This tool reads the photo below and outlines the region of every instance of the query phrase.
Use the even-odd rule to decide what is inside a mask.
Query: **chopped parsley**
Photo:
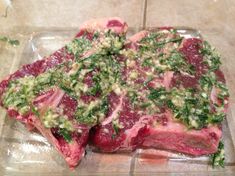
[[[16,46],[20,44],[19,40],[11,39],[5,36],[0,36],[0,41],[5,42],[13,46]]]
[[[224,144],[221,142],[220,141],[217,152],[211,155],[210,158],[213,169],[215,167],[224,167],[225,154],[224,151]]]
[[[63,129],[59,129],[59,131],[58,131],[61,136],[63,136],[63,137],[69,144],[72,140],[71,132],[67,131],[69,130]]]
[[[112,125],[116,136],[117,135],[119,134],[119,130],[120,128],[118,124],[113,122]]]
[[[153,103],[159,107],[167,107],[171,109],[173,113],[175,118],[180,120],[184,123],[190,128],[200,129],[206,126],[210,123],[218,123],[222,122],[225,117],[225,113],[223,112],[214,113],[210,105],[210,97],[204,92],[199,93],[189,88],[187,89],[178,89],[174,88],[168,91],[163,87],[159,87],[161,88],[154,89],[150,89],[149,96],[148,94],[148,99],[152,101]]]
[[[164,45],[168,43],[177,42],[181,42],[183,38],[181,37],[177,37],[179,38],[175,38],[163,41],[159,42],[155,44],[156,47],[160,47],[161,45],[161,48],[163,44]]]
[[[8,89],[6,91],[3,96],[3,105],[6,107],[16,109],[20,112],[19,113],[23,115],[30,111],[30,105],[34,97],[35,97],[33,91],[34,80],[32,76],[28,76],[30,77],[22,78],[12,81],[9,85]]]
[[[155,49],[162,48],[167,44],[170,43],[176,43],[181,42],[183,38],[182,37],[172,38],[169,39],[165,38],[165,34],[160,31],[159,32],[153,33],[151,33],[145,37],[139,42],[140,48],[140,53],[142,53],[143,54],[144,52],[153,51],[153,52],[157,50]]]
[[[159,87],[161,88],[154,89],[150,89],[150,94],[149,92],[148,99],[152,101],[153,101],[154,104],[158,106],[161,106],[162,107],[165,103],[167,99],[168,93],[164,87]]]
[[[105,37],[103,41],[101,41],[98,45],[99,50],[98,50],[101,54],[106,55],[120,54],[119,53],[122,48],[123,48],[125,40],[125,36],[119,35],[118,35],[114,33],[110,30],[109,31],[105,33]]]
[[[161,60],[162,62],[162,64],[168,65],[170,68],[170,70],[175,71],[179,71],[181,70],[188,73],[193,75],[195,73],[195,69],[193,65],[187,63],[185,59],[184,58],[181,53],[175,50],[174,49],[171,53],[171,55],[167,58],[165,60]]]
[[[43,123],[46,128],[55,128],[57,127],[62,129],[66,129],[68,131],[74,131],[74,129],[72,123],[68,118],[67,116],[59,114],[60,113],[56,112],[53,110],[49,108],[41,118]]]
[[[85,50],[86,51],[87,51],[92,47],[91,43],[92,42],[84,37],[80,37],[82,38],[76,38],[70,43],[66,46],[66,47],[69,52],[74,54],[76,58],[77,58],[83,54]]]
[[[108,112],[108,102],[107,98],[103,98],[102,100],[97,100],[93,101],[86,105],[80,106],[78,106],[75,115],[75,119],[76,117],[77,121],[83,124],[92,125],[96,124],[105,117],[107,112]]]
[[[134,105],[138,100],[138,96],[137,92],[133,91],[129,91],[130,102]]]
[[[205,64],[206,62],[209,67],[210,72],[211,71],[215,71],[215,70],[219,69],[220,65],[221,65],[220,56],[218,52],[206,41],[204,41],[201,49],[200,52],[204,57],[205,59]]]
[[[148,67],[152,66],[153,62],[152,63],[152,58],[151,57],[144,59],[144,60],[142,64],[142,66],[147,67]]]

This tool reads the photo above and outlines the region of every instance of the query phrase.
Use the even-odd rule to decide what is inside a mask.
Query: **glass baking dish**
[[[87,153],[75,170],[69,169],[66,163],[53,147],[48,143],[46,139],[37,132],[30,132],[19,122],[13,119],[7,117],[5,112],[1,107],[0,112],[0,168],[0,175],[25,175],[29,174],[48,175],[137,175],[169,175],[173,174],[198,175],[206,175],[210,174],[217,175],[230,174],[235,173],[235,153],[234,146],[235,142],[233,134],[235,131],[235,125],[232,114],[231,105],[227,117],[223,124],[223,138],[225,145],[225,153],[226,157],[225,164],[225,168],[213,168],[208,164],[209,160],[208,156],[198,157],[191,157],[184,155],[165,151],[150,149],[147,150],[139,149],[131,153],[117,153],[111,154],[103,153],[99,153],[92,151],[87,146]],[[17,70],[21,65],[29,63],[47,56],[67,43],[75,36],[77,30],[73,29],[58,30],[56,29],[42,29],[37,32],[17,35],[21,43],[19,47],[12,47],[5,44],[0,46],[1,67],[0,78],[4,78],[10,72]],[[202,38],[200,32],[194,29],[183,27],[177,27],[177,31],[184,37],[193,37]],[[222,59],[224,73],[226,77],[229,76],[226,66]],[[139,31],[130,27],[128,35],[131,35]],[[150,30],[156,30],[155,27]]]

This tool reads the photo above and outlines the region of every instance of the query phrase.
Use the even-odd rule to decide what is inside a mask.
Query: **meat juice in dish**
[[[126,38],[127,24],[119,18],[108,18],[106,19],[91,20],[83,24],[75,38],[67,45],[49,56],[30,64],[23,66],[0,83],[0,91],[1,105],[7,109],[8,115],[24,123],[31,130],[35,128],[52,143],[65,159],[69,166],[73,168],[78,164],[84,154],[86,146],[89,140],[91,145],[104,152],[131,151],[137,148],[153,148],[169,150],[196,156],[213,154],[213,165],[222,165],[223,157],[223,145],[220,141],[222,134],[221,123],[225,117],[228,104],[228,92],[223,74],[220,69],[220,56],[207,42],[194,38],[182,38],[174,28],[162,28],[155,32],[147,31],[142,31],[129,38]]]

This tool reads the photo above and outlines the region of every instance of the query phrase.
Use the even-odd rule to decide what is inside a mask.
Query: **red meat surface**
[[[111,119],[104,122],[94,128],[91,135],[91,139],[94,145],[100,150],[106,152],[112,152],[124,150],[133,150],[137,148],[151,148],[164,149],[196,156],[211,154],[216,152],[222,133],[221,127],[217,125],[212,125],[199,130],[189,129],[180,122],[174,120],[173,116],[170,110],[164,108],[162,113],[159,113],[153,116],[148,114],[140,115],[141,113],[136,110],[131,108],[129,101],[124,94],[118,98],[114,98],[117,102],[113,111],[114,112],[118,110],[120,114],[119,121],[123,128],[119,130],[118,134],[115,133],[112,126]],[[182,74],[178,75],[173,72],[166,72],[161,80],[154,80],[149,83],[153,86],[159,84],[167,89],[170,87],[176,86],[175,81],[179,81],[185,87],[194,87],[198,84],[198,80],[201,74],[205,71],[206,67],[203,63],[202,55],[199,52],[201,41],[200,39],[185,39],[180,50],[185,56],[188,62],[196,66],[196,76],[192,77]],[[128,43],[127,47],[138,51],[138,42],[149,33],[146,31],[142,31],[129,38],[131,43]],[[137,80],[141,82],[146,79],[144,72],[137,64],[134,69],[141,73]],[[222,71],[217,70],[218,79],[225,81]],[[216,101],[216,93],[212,92],[211,97],[212,101]],[[126,76],[128,71],[126,71],[124,76]],[[225,107],[226,112],[227,107]]]
[[[26,113],[26,115],[20,115],[16,110],[12,109],[7,109],[8,115],[26,124],[27,127],[31,130],[35,128],[44,136],[48,139],[48,140],[58,151],[64,158],[70,167],[72,168],[76,166],[84,154],[85,152],[85,147],[87,143],[90,127],[90,126],[81,124],[75,125],[77,130],[72,133],[72,141],[68,142],[58,133],[58,129],[50,128],[52,129],[45,128],[39,118],[31,112]],[[4,80],[0,84],[0,96],[3,94],[8,85],[10,81],[30,75],[37,76],[49,69],[54,67],[66,61],[70,60],[74,60],[74,55],[67,52],[67,50],[63,47],[48,57],[46,57],[31,64],[24,65],[17,71],[9,76]],[[46,109],[50,108],[55,110],[58,106],[63,107],[63,112],[70,120],[74,120],[74,114],[77,105],[77,101],[71,97],[62,90],[58,88],[54,88],[40,95],[35,99],[34,104],[39,110],[40,115],[43,115]],[[127,24],[118,18],[107,18],[93,21],[89,21],[85,23],[81,26],[80,30],[76,36],[77,38],[85,36],[86,38],[91,39],[95,31],[100,30],[98,31],[110,30],[118,34],[125,33],[127,29]],[[87,56],[95,52],[92,48],[89,52],[83,53],[83,57]]]
[[[160,108],[159,112],[154,114],[149,114],[142,109],[132,106],[131,100],[126,90],[121,90],[118,92],[112,91],[108,95],[108,111],[104,119],[102,119],[94,125],[83,124],[76,122],[75,114],[79,101],[58,87],[55,86],[40,94],[34,99],[33,104],[38,110],[39,116],[43,116],[49,108],[55,110],[58,108],[62,109],[62,114],[66,116],[72,123],[76,130],[70,133],[72,138],[70,142],[66,141],[57,128],[46,128],[41,121],[31,110],[24,115],[22,115],[14,109],[8,108],[7,111],[9,116],[22,122],[31,130],[35,128],[53,145],[64,158],[70,167],[73,168],[79,163],[85,152],[85,148],[89,140],[93,146],[104,152],[131,151],[137,148],[154,148],[168,150],[187,154],[195,156],[206,155],[215,153],[222,135],[222,130],[220,125],[215,124],[206,126],[201,129],[190,129],[180,121],[174,118],[173,112],[169,108],[165,107]],[[202,43],[201,39],[192,38],[183,40],[178,50],[184,57],[188,64],[194,65],[195,71],[194,76],[181,72],[167,71],[158,75],[146,83],[148,77],[147,73],[151,71],[150,68],[144,66],[137,60],[132,60],[129,67],[125,66],[121,72],[121,76],[124,81],[129,80],[132,72],[134,71],[138,72],[138,76],[132,81],[133,84],[140,85],[146,84],[148,88],[153,88],[163,87],[167,90],[180,87],[187,88],[196,88],[199,83],[200,77],[207,72],[208,68],[203,61],[203,57],[200,51]],[[84,52],[77,58],[63,47],[48,57],[46,57],[31,64],[22,66],[19,70],[9,76],[0,83],[0,98],[4,94],[10,82],[13,80],[25,77],[30,75],[37,76],[43,73],[47,70],[67,61],[73,61],[76,59],[83,59],[95,53],[97,48],[94,46],[103,39],[98,39],[92,43],[92,48]],[[105,31],[110,30],[117,34],[125,34],[127,30],[127,24],[119,18],[105,18],[107,19],[92,20],[88,21],[81,26],[79,31],[75,38],[85,37],[92,42],[95,31]],[[135,51],[140,51],[140,41],[150,33],[149,31],[142,31],[129,38],[125,44],[124,49],[129,49]],[[88,104],[93,101],[99,99],[101,95],[97,93],[94,95],[87,95],[83,94],[79,97],[83,102]],[[209,96],[210,96],[210,103],[221,104],[218,95],[218,89],[214,86]],[[85,75],[83,82],[89,88],[93,86],[93,74],[91,72]],[[220,69],[214,71],[217,81],[225,82],[224,75]],[[125,63],[128,57],[121,53],[116,54],[117,60],[121,63]],[[171,43],[167,43],[165,48],[159,48],[159,52],[167,54],[167,49],[175,46]],[[167,31],[174,29],[170,27],[159,28],[168,35]],[[114,122],[118,118],[119,129],[114,128]],[[140,88],[138,92],[145,92],[147,88]],[[173,34],[168,34],[170,39],[174,38]],[[223,111],[227,111],[227,106],[225,106]],[[72,70],[65,70],[66,73]]]

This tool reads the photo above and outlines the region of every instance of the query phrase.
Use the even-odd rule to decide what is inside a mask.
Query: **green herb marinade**
[[[210,161],[212,165],[213,169],[215,167],[224,167],[225,155],[224,149],[224,145],[223,142],[220,142],[218,148],[217,152],[211,155],[210,157]]]
[[[93,37],[88,39],[86,35],[76,38],[65,47],[66,51],[75,57],[75,60],[66,61],[56,66],[37,76],[29,76],[11,81],[6,91],[3,96],[3,103],[5,107],[14,109],[23,115],[30,111],[39,116],[38,110],[32,103],[39,93],[47,91],[53,88],[58,87],[78,102],[75,114],[75,119],[77,123],[93,126],[101,122],[107,115],[109,108],[108,96],[112,92],[118,94],[124,92],[129,97],[132,108],[139,110],[146,114],[155,114],[160,112],[164,108],[169,109],[173,114],[174,119],[184,124],[190,129],[200,129],[212,124],[220,124],[225,117],[225,113],[223,109],[227,104],[229,95],[228,90],[224,82],[218,80],[215,73],[221,66],[220,56],[215,49],[206,42],[202,43],[200,53],[203,57],[203,63],[208,66],[208,70],[198,79],[198,85],[192,88],[179,85],[175,87],[165,87],[162,84],[150,86],[155,80],[161,79],[167,74],[172,72],[176,75],[184,74],[190,77],[195,77],[196,71],[195,67],[187,62],[186,58],[179,49],[184,39],[178,35],[174,29],[167,32],[160,31],[150,33],[138,42],[136,50],[126,47],[128,42],[124,35],[118,35],[110,31],[104,33],[96,32]],[[58,114],[45,114],[42,118],[46,119],[45,123],[48,128],[54,127],[58,127],[61,134],[66,141],[70,141],[71,137],[69,132],[73,131],[66,120],[54,121],[54,119],[68,119]],[[211,102],[211,94],[212,90],[218,93],[217,102]],[[117,136],[119,131],[119,127],[117,123],[113,122],[113,128]],[[83,96],[93,97],[93,99],[87,103],[80,98]],[[141,75],[142,71],[144,81],[140,83],[135,82]],[[125,68],[129,71],[127,76],[123,79],[123,71]],[[86,79],[91,79],[92,85],[87,85]],[[135,64],[139,64],[139,70],[135,69]],[[122,56],[126,59],[121,60]]]

